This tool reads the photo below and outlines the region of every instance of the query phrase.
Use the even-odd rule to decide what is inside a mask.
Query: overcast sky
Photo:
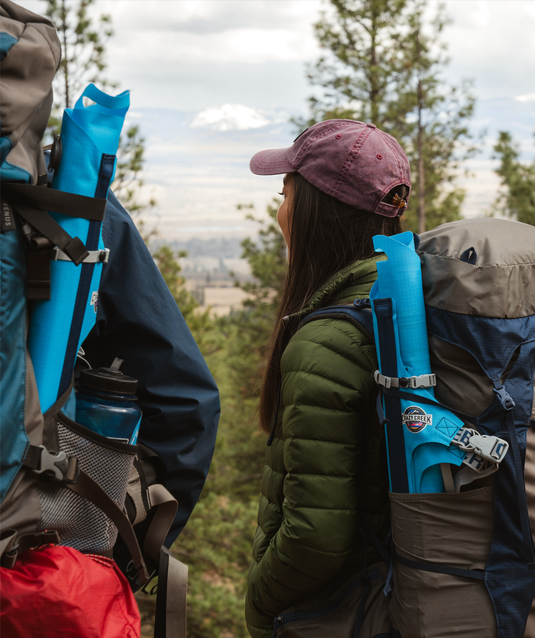
[[[148,180],[156,190],[166,229],[193,228],[192,217],[208,227],[217,218],[235,230],[237,222],[232,202],[252,200],[262,207],[271,192],[276,192],[275,178],[256,178],[248,173],[246,155],[269,145],[271,138],[280,145],[290,144],[295,134],[290,126],[266,127],[262,138],[261,118],[284,120],[288,115],[303,113],[311,90],[305,75],[306,64],[315,62],[319,54],[312,27],[324,5],[321,0],[96,0],[96,13],[111,13],[115,34],[108,46],[108,78],[120,80],[121,88],[132,89],[131,119],[139,122],[147,138]],[[510,130],[522,145],[525,160],[535,157],[532,134],[535,124],[535,0],[449,0],[444,3],[453,23],[443,33],[452,60],[444,75],[445,82],[458,84],[463,78],[472,78],[479,105],[473,125],[475,131],[486,125],[489,133],[482,154],[469,164],[477,177],[461,182],[469,189],[465,213],[478,214],[489,204],[498,185],[492,171],[491,148],[498,128]],[[257,135],[236,137],[232,130],[212,137],[200,134],[192,125],[209,130],[220,117],[219,132],[232,114],[220,107],[231,104],[240,117],[233,117]],[[192,118],[180,121],[180,127],[166,140],[165,129],[155,127],[155,120],[162,123],[161,109],[192,112]],[[226,151],[232,162],[232,186],[224,179],[223,160]],[[44,0],[19,0],[21,4],[37,12],[43,12]],[[187,172],[187,156],[196,158],[194,175]],[[216,155],[219,181],[212,175]],[[181,200],[181,210],[174,210],[172,202]],[[439,3],[429,0],[431,13]],[[168,179],[163,179],[163,157]],[[203,217],[203,209],[214,213]],[[210,189],[200,188],[209,181]]]

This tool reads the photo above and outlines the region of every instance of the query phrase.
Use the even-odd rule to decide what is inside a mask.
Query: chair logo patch
[[[417,406],[408,406],[402,414],[402,421],[409,431],[413,433],[421,432],[428,425],[432,425],[432,415],[426,414],[424,410]]]

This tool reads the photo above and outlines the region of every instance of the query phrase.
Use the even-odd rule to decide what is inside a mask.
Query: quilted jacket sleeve
[[[342,569],[359,538],[358,531],[359,484],[364,464],[364,436],[369,425],[376,422],[375,403],[376,389],[372,374],[376,366],[374,346],[353,326],[342,320],[322,319],[306,324],[290,341],[282,360],[281,412],[273,445],[269,448],[263,482],[257,531],[253,548],[254,560],[250,568],[246,614],[252,636],[268,636],[267,628],[278,613],[318,592]]]

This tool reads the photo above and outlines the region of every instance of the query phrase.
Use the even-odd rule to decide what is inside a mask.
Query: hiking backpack
[[[415,237],[416,252],[420,258],[428,342],[433,380],[427,384],[396,374],[396,352],[399,338],[392,299],[356,300],[353,306],[331,306],[309,314],[300,325],[325,317],[349,320],[376,344],[382,370],[376,373],[380,391],[377,410],[385,423],[391,485],[392,554],[381,553],[391,570],[392,596],[389,609],[393,636],[437,638],[448,636],[498,638],[535,638],[535,564],[533,538],[535,524],[535,227],[509,220],[484,218],[449,223]],[[472,432],[483,445],[488,442],[504,451],[496,467],[467,485],[457,482],[457,491],[437,493],[409,493],[403,441],[424,428],[426,405],[443,405]],[[434,385],[435,400],[418,397],[418,389],[409,395],[408,389]],[[399,405],[404,399],[419,405],[409,420]],[[377,307],[390,308],[379,321]],[[492,446],[480,453],[489,455]],[[480,466],[488,461],[479,457]],[[377,539],[370,539],[377,548]]]
[[[81,188],[49,187],[50,177],[41,145],[52,107],[52,82],[61,58],[60,44],[53,24],[8,0],[0,0],[1,98],[1,156],[2,208],[0,245],[0,434],[2,442],[0,458],[0,556],[4,584],[11,583],[9,570],[16,571],[20,556],[25,567],[36,568],[38,556],[26,550],[57,544],[56,555],[64,558],[76,550],[104,562],[112,556],[119,533],[123,542],[116,548],[122,555],[128,551],[126,575],[134,589],[147,584],[152,576],[159,573],[156,636],[186,636],[185,602],[187,570],[163,545],[177,508],[176,499],[162,486],[159,458],[147,448],[102,436],[71,420],[63,408],[73,400],[73,371],[80,343],[93,324],[85,311],[95,313],[98,296],[98,272],[107,257],[100,233],[116,159],[107,146],[103,152],[88,139],[69,137],[65,118],[62,132],[64,165],[60,164],[62,143],[56,139],[49,162],[59,175],[78,166]],[[112,98],[91,87],[84,94],[96,102],[88,116],[98,123],[105,117],[125,117],[125,94]],[[48,300],[63,295],[70,297],[71,312],[56,312],[34,346],[32,361],[30,342],[36,339],[35,318]],[[57,270],[69,266],[75,293],[68,295],[55,284]],[[55,361],[50,347],[64,339],[65,361]],[[82,99],[69,114],[77,128],[76,109],[86,109]],[[84,172],[84,154],[93,153],[91,168]],[[45,386],[53,376],[56,384],[45,398]],[[74,234],[84,224],[84,241]],[[3,602],[9,601],[10,591],[3,587]],[[66,597],[76,597],[76,590],[64,592]]]

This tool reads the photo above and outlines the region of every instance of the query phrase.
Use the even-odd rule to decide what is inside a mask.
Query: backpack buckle
[[[503,386],[498,382],[494,381],[494,386],[493,391],[497,396],[504,409],[508,411],[512,410],[516,404],[512,398]]]
[[[66,453],[62,451],[57,453],[49,451],[45,446],[39,444],[38,448],[41,450],[38,467],[31,469],[35,474],[45,474],[56,480],[71,484],[75,483],[78,478],[80,470],[77,457],[67,457]]]
[[[471,428],[461,427],[451,442],[461,449],[468,452],[472,452],[486,461],[494,463],[500,463],[507,453],[509,446],[508,442],[495,436],[482,435],[476,430]]]

